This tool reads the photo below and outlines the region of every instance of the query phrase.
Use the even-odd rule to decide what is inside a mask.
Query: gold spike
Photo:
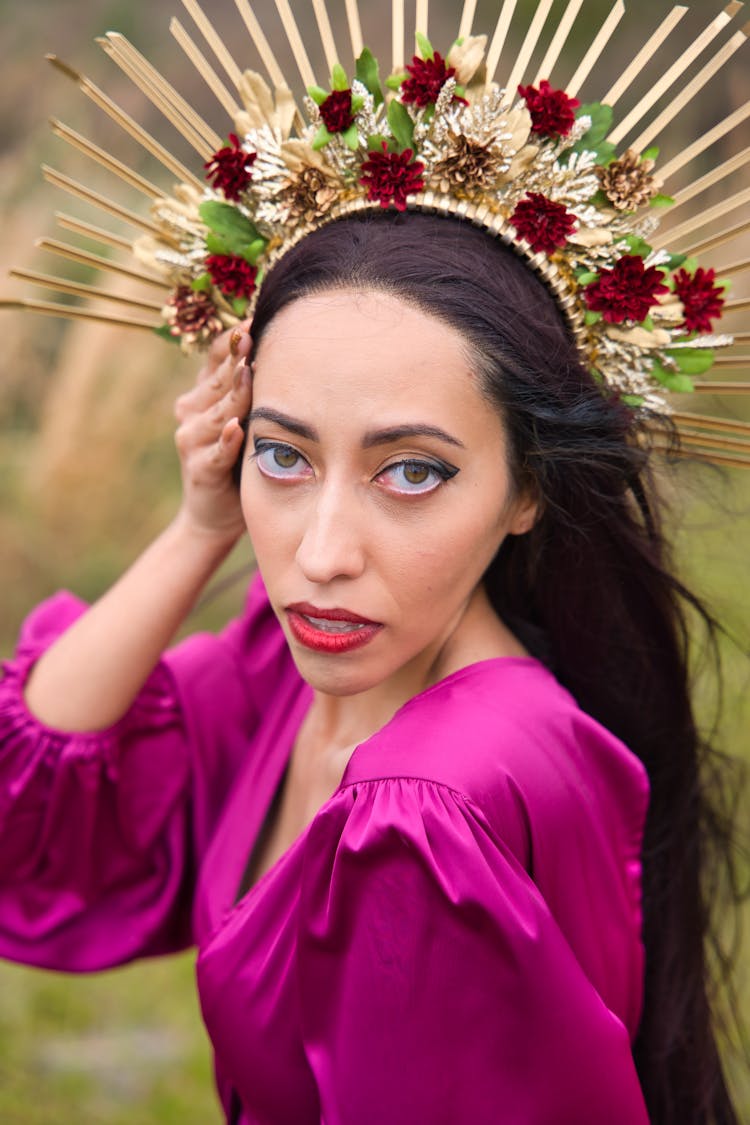
[[[124,250],[131,253],[134,245],[131,240],[68,215],[55,211],[55,219],[62,228],[93,239],[111,247]]]
[[[526,69],[532,56],[554,0],[539,0],[534,15],[516,59],[507,83],[506,95],[504,101],[509,102],[515,100],[517,87],[524,77]]]
[[[54,302],[46,302],[28,299],[0,299],[0,307],[10,309],[20,309],[63,318],[77,320],[85,320],[117,326],[153,331],[161,326],[161,321],[143,321],[126,317],[96,312],[71,305]]]
[[[750,230],[750,220],[731,227],[726,228],[722,231],[690,246],[688,251],[690,255],[699,256],[728,242],[739,238]]]
[[[746,368],[750,371],[750,355],[730,356],[716,356],[713,362],[713,368],[720,368],[724,370],[741,370]]]
[[[672,245],[707,224],[722,217],[734,209],[750,203],[750,188],[747,188],[701,212],[677,226],[657,235],[651,241],[654,249],[660,248],[667,244]]]
[[[241,71],[230,54],[224,42],[217,32],[209,19],[202,10],[196,0],[182,0],[183,5],[191,16],[196,25],[201,32],[205,40],[211,48],[232,82],[238,89],[241,76]]]
[[[738,468],[750,468],[750,456],[727,456],[720,453],[715,454],[695,448],[675,449],[657,444],[653,448],[658,451],[672,455],[689,462],[702,462],[716,466]]]
[[[632,61],[606,94],[601,99],[602,103],[614,107],[643,69],[656,55],[658,50],[684,16],[688,10],[687,6],[677,5],[670,12]]]
[[[471,33],[477,0],[464,0],[463,8],[457,38],[467,38]]]
[[[79,248],[51,239],[43,238],[34,243],[38,248],[54,253],[67,259],[96,269],[114,273],[152,286],[164,290],[170,290],[172,286],[161,280],[144,274],[103,257],[90,253]]]
[[[746,454],[750,460],[750,441],[731,437],[725,437],[718,434],[709,435],[696,430],[679,425],[678,430],[681,442],[689,445],[710,446],[729,452],[737,452]]]
[[[404,38],[405,34],[404,19],[404,0],[392,0],[392,71],[396,73],[402,71],[405,63]]]
[[[732,157],[702,177],[696,180],[674,196],[674,202],[670,208],[670,216],[675,208],[707,190],[715,184],[741,168],[750,161],[750,146]]]
[[[718,140],[734,130],[750,116],[750,99],[728,117],[714,127],[686,148],[681,150],[677,155],[660,170],[660,177],[665,183],[674,174]]]
[[[177,19],[173,18],[170,22],[170,32],[174,37],[232,120],[240,113],[240,107],[197,46],[193,41]]]
[[[693,386],[693,392],[698,393],[728,395],[733,395],[737,394],[741,395],[750,394],[750,382],[730,381],[716,381],[708,382],[694,381]]]
[[[55,291],[81,296],[87,298],[97,298],[123,304],[150,311],[160,312],[163,304],[108,293],[96,287],[67,280],[48,275],[21,269],[10,269],[9,275]]]
[[[719,268],[719,271],[722,277],[728,277],[738,273],[742,272],[750,267],[750,258],[746,258],[726,265],[722,264]]]
[[[630,145],[637,153],[649,147],[652,142],[726,63],[737,50],[745,44],[747,37],[745,31],[738,31],[678,94],[663,111]]]
[[[516,6],[517,0],[505,0],[500,12],[495,30],[488,50],[486,66],[487,70],[487,81],[488,85],[494,81],[496,71],[507,36],[508,31]]]
[[[675,63],[658,79],[641,100],[626,117],[611,133],[608,138],[612,143],[616,144],[633,129],[638,125],[648,111],[696,59],[730,21],[742,5],[731,4],[715,17],[691,45],[683,51]]]
[[[110,200],[82,184],[43,164],[42,171],[45,179],[52,184],[106,211],[110,214],[152,234],[161,235],[159,228],[148,220]]]
[[[329,73],[331,72],[338,61],[338,56],[330,22],[326,7],[325,0],[313,0],[313,6]]]
[[[723,313],[725,314],[743,311],[750,309],[750,297],[744,297],[726,302],[723,308]]]
[[[357,0],[345,0],[345,4],[347,19],[352,47],[353,56],[356,60],[361,54],[363,49],[363,40]]]
[[[624,0],[617,0],[599,32],[592,43],[570,82],[566,86],[566,91],[570,97],[576,97],[581,87],[609,41],[625,12]]]
[[[119,160],[56,119],[50,119],[50,125],[53,133],[116,175],[132,187],[153,199],[161,198],[163,194],[157,187]]]
[[[542,79],[549,80],[567,40],[568,36],[584,0],[571,0],[566,6],[553,38],[541,63],[532,84],[537,87]]]
[[[416,4],[415,27],[415,31],[421,32],[425,37],[429,38],[428,30],[429,6],[429,0],[417,0]]]
[[[118,33],[109,32],[108,38],[122,46],[144,77],[157,90],[161,91],[163,95],[204,140],[212,152],[222,146],[222,139],[215,131],[197,112],[194,108],[126,38]]]
[[[155,79],[139,59],[145,62],[137,52],[128,50],[129,44],[125,38],[109,31],[105,37],[99,38],[95,41],[157,108],[187,141],[205,162],[222,144],[221,138],[214,134],[216,144],[211,145],[204,137],[174,104],[168,93],[169,87],[163,80],[159,81],[158,72],[154,72]]]
[[[316,84],[314,73],[290,5],[288,0],[275,0],[277,10],[281,20],[304,85],[306,87]]]
[[[674,412],[671,416],[673,420],[679,424],[684,424],[697,429],[704,428],[717,430],[732,434],[750,434],[750,422],[723,418],[705,415],[680,412]]]
[[[92,82],[53,55],[45,56],[51,64],[76,82],[82,92],[101,108],[104,112],[148,151],[179,179],[193,184],[203,190],[204,186],[191,171],[171,154]]]
[[[271,81],[274,86],[282,86],[287,85],[282,71],[259,23],[247,0],[235,0],[236,7],[243,20]]]

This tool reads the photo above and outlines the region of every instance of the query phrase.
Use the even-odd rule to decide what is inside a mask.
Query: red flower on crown
[[[354,121],[354,116],[352,112],[352,92],[350,88],[345,90],[335,90],[329,94],[319,107],[319,111],[324,124],[330,133],[344,132],[351,127]]]
[[[360,184],[368,188],[368,200],[373,201],[377,200],[383,208],[392,204],[398,211],[406,210],[406,199],[408,195],[420,191],[424,186],[422,175],[425,166],[420,162],[413,161],[414,152],[410,147],[399,153],[389,152],[385,140],[382,144],[382,152],[372,151],[368,152],[368,160],[362,163],[361,169],[365,174],[359,180]]]
[[[214,283],[224,294],[235,297],[250,297],[256,288],[257,269],[240,256],[230,255],[209,255],[206,260],[206,267]]]
[[[511,217],[511,221],[519,236],[527,241],[533,250],[550,254],[557,248],[564,245],[575,228],[575,217],[561,204],[551,200],[542,194],[529,192],[517,205]]]
[[[531,85],[524,87],[519,85],[518,92],[525,100],[532,120],[532,132],[552,137],[564,137],[569,133],[575,121],[575,111],[581,104],[578,99],[569,97],[563,90],[553,89],[547,80],[542,80],[538,89]]]
[[[252,177],[252,165],[256,159],[256,154],[243,149],[236,134],[230,133],[228,144],[219,150],[204,164],[207,174],[207,178],[215,189],[222,191],[227,200],[237,201],[249,185]]]
[[[435,52],[432,58],[423,59],[415,55],[410,63],[405,68],[411,77],[403,81],[400,88],[400,100],[406,104],[414,104],[421,108],[435,103],[445,82],[456,74],[454,67],[449,68],[439,52]],[[464,101],[466,99],[453,99]]]
[[[643,260],[639,255],[625,255],[617,261],[612,269],[602,271],[597,281],[586,286],[584,292],[586,303],[591,310],[601,312],[604,319],[610,323],[620,323],[626,320],[641,322],[647,317],[649,310],[657,301],[658,295],[669,291],[663,281],[664,273],[656,267],[645,267]]]
[[[714,284],[715,270],[698,267],[693,275],[681,268],[674,276],[675,290],[683,305],[685,319],[682,326],[687,328],[691,332],[710,332],[712,328],[712,320],[721,316],[725,298],[724,291]]]

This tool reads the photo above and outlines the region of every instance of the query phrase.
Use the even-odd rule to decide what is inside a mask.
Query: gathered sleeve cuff
[[[82,602],[63,592],[41,605],[26,621],[14,660],[4,663],[0,691],[0,956],[54,968],[82,970],[101,968],[140,955],[178,948],[189,942],[189,897],[184,894],[188,856],[187,792],[189,772],[180,712],[170,671],[164,663],[157,665],[126,716],[107,730],[85,733],[63,732],[42,724],[26,707],[22,689],[37,657],[86,609]]]
[[[392,778],[344,786],[313,822],[306,842],[298,951],[298,977],[305,1052],[319,1091],[321,1120],[333,1125],[356,1121],[360,1125],[470,1122],[481,1125],[505,1121],[541,1125],[648,1125],[625,1024],[607,1006],[581,967],[536,885],[469,798],[439,783],[411,778]]]

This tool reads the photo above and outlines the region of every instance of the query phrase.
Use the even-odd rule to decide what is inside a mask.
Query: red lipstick
[[[285,608],[292,633],[301,644],[316,651],[334,654],[347,652],[365,645],[373,639],[382,627],[380,623],[372,621],[345,609],[325,609],[313,606],[309,603],[296,603]]]

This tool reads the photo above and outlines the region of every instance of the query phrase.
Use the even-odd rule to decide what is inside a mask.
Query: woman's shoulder
[[[409,775],[441,783],[461,792],[484,807],[498,789],[512,787],[525,805],[553,814],[555,807],[572,800],[576,805],[609,789],[632,798],[640,814],[649,791],[643,766],[621,741],[579,708],[576,702],[545,666],[533,658],[498,658],[485,660],[459,670],[413,698],[372,738],[357,748],[344,777],[349,781]]]

